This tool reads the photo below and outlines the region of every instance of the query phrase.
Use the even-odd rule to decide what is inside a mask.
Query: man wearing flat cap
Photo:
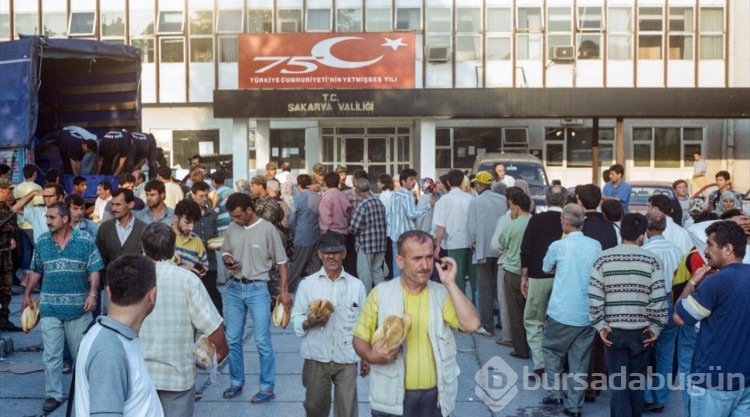
[[[318,254],[323,263],[323,268],[300,282],[292,310],[291,323],[296,335],[301,337],[301,354],[304,360],[302,375],[302,381],[306,391],[305,399],[303,403],[307,417],[329,416],[331,401],[331,381],[335,387],[334,404],[334,415],[348,417],[357,416],[357,363],[359,359],[352,346],[353,328],[357,321],[361,307],[365,304],[366,296],[365,288],[361,281],[344,271],[343,261],[347,253],[343,236],[332,232],[327,232],[321,236]],[[308,315],[308,307],[317,299],[328,300],[334,304],[334,311],[327,317],[315,317]],[[359,371],[363,376],[367,373],[369,365],[363,361]]]

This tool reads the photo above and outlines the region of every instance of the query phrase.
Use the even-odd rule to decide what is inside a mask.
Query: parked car
[[[494,167],[496,163],[502,162],[506,170],[506,175],[510,175],[517,180],[522,179],[528,183],[530,192],[536,208],[536,212],[546,211],[545,194],[549,184],[548,178],[542,161],[532,155],[524,153],[485,153],[476,157],[473,168],[472,173],[475,174],[481,171],[486,171],[494,174]]]
[[[659,194],[663,194],[669,196],[671,200],[675,198],[674,190],[672,188],[672,183],[664,181],[633,181],[628,183],[631,185],[631,193],[629,203],[629,213],[640,213],[645,215],[648,210],[648,200],[652,195]]]

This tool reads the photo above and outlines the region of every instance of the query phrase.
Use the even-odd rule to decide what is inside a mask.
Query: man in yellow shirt
[[[470,301],[456,285],[457,266],[454,260],[447,257],[436,261],[433,256],[434,240],[429,234],[418,230],[407,231],[399,237],[397,244],[398,255],[396,260],[402,271],[400,278],[383,283],[374,288],[368,297],[354,330],[353,344],[356,352],[363,360],[371,365],[370,398],[373,417],[405,415],[447,416],[454,410],[457,391],[458,366],[456,360],[456,347],[452,329],[458,328],[461,332],[474,332],[480,325],[479,314]],[[391,315],[402,316],[407,313],[411,315],[412,327],[403,344],[385,347],[385,338],[372,345],[370,341],[376,329]],[[442,285],[429,281],[434,267],[437,267]]]

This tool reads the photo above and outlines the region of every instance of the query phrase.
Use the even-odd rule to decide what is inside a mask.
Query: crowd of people
[[[455,408],[459,370],[453,329],[490,338],[501,328],[497,344],[509,348],[508,356],[531,362],[527,378],[544,382],[544,405],[560,406],[566,416],[576,416],[605,389],[610,393],[612,417],[663,411],[671,391],[672,368],[677,367],[686,416],[750,414],[750,287],[742,283],[750,274],[750,218],[743,212],[727,171],[716,173],[718,189],[705,200],[687,199],[687,181],[674,181],[675,196],[651,195],[647,214],[629,213],[630,188],[621,165],[611,166],[604,188],[593,184],[577,185],[572,192],[556,182],[546,190],[544,210],[537,208],[525,181],[508,176],[502,164],[470,178],[456,169],[436,179],[422,178],[411,168],[371,179],[366,171],[314,164],[310,174],[292,175],[290,163],[268,162],[264,173],[227,187],[223,171],[209,173],[198,154],[193,156],[189,175],[180,183],[168,167],[156,168],[148,182],[141,171],[120,172],[116,189],[107,180],[97,184],[97,202],[88,206],[82,196],[87,187],[85,177],[77,176],[69,193],[55,180],[37,186],[37,167],[26,165],[22,184],[0,177],[0,232],[2,271],[0,330],[17,331],[8,311],[15,274],[24,286],[22,309],[39,297],[45,374],[45,413],[56,409],[63,401],[62,374],[75,362],[75,408],[79,414],[190,415],[201,393],[195,389],[195,364],[191,357],[197,333],[211,341],[219,362],[228,357],[230,383],[222,397],[235,399],[246,387],[243,342],[248,312],[259,357],[259,387],[250,402],[263,403],[275,399],[276,365],[271,330],[271,311],[280,304],[301,344],[306,414],[357,416],[357,375],[369,377],[372,416],[448,416]],[[403,324],[401,337],[377,334],[393,324],[394,316]],[[326,316],[312,312],[309,307],[324,299],[334,306]],[[646,385],[632,386],[639,377]]]

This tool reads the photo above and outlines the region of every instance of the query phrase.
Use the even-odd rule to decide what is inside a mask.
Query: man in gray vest
[[[401,270],[400,277],[376,286],[369,295],[355,327],[353,342],[356,353],[366,362],[371,364],[370,401],[373,417],[394,416],[449,416],[454,409],[457,393],[457,378],[459,373],[452,328],[457,328],[464,332],[473,332],[480,327],[479,313],[456,283],[457,264],[449,256],[436,261],[433,256],[435,245],[433,237],[419,229],[402,233],[397,242],[397,262]],[[386,346],[387,337],[371,344],[376,328],[384,326],[385,319],[392,315],[401,316],[409,314],[412,320],[411,331],[405,335],[405,341]],[[438,273],[443,286],[430,281],[434,266],[438,268]],[[429,317],[427,323],[422,322],[422,317]],[[405,342],[409,349],[401,348]]]

